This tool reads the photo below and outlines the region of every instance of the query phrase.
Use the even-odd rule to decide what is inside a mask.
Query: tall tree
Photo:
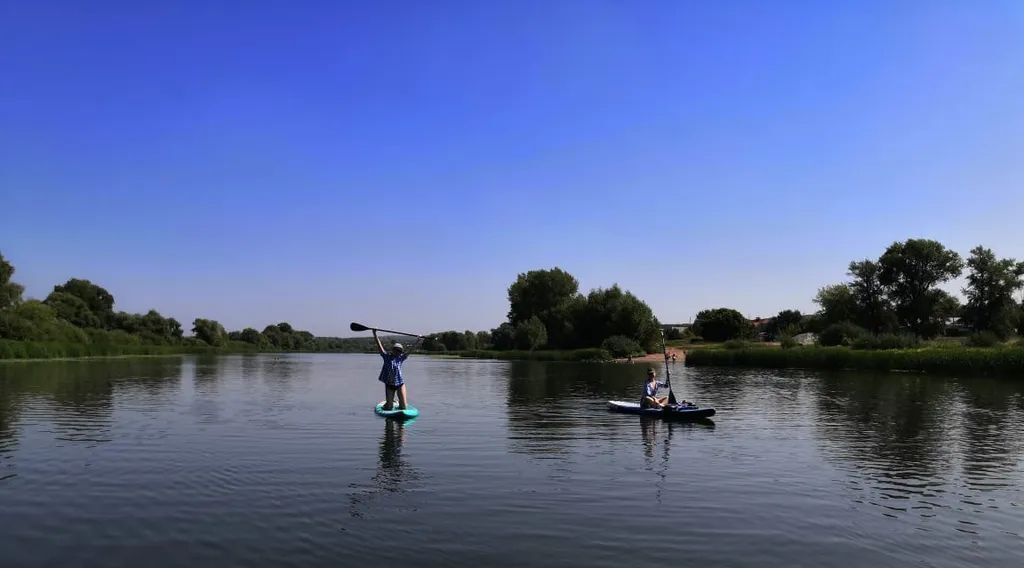
[[[15,270],[14,266],[11,264],[0,253],[0,309],[8,308],[16,305],[20,302],[24,288],[20,285],[11,281]]]
[[[828,325],[852,321],[857,311],[857,302],[849,284],[835,284],[819,289],[814,300],[820,307],[819,315],[822,325]]]
[[[606,338],[617,335],[632,339],[648,350],[654,350],[660,340],[660,324],[649,306],[630,292],[622,290],[617,284],[607,289],[599,288],[591,291],[577,313],[575,327],[579,341],[584,347],[599,347]]]
[[[990,331],[1005,339],[1015,328],[1019,316],[1018,307],[1013,295],[1024,286],[1024,262],[1019,262],[1012,258],[998,259],[991,249],[978,246],[971,250],[971,255],[967,261],[968,270],[967,285],[962,291],[968,299],[963,311],[964,321],[976,331]]]
[[[63,292],[77,297],[83,300],[93,314],[98,318],[104,327],[110,328],[114,318],[114,298],[107,290],[87,280],[74,278],[69,280],[65,284],[55,286],[52,292]]]
[[[853,321],[876,335],[883,332],[890,331],[894,327],[896,318],[889,300],[886,295],[886,290],[879,278],[881,269],[878,263],[866,259],[861,261],[850,262],[848,274],[854,279],[849,285],[850,291],[856,304]]]
[[[878,262],[880,268],[878,278],[882,285],[886,286],[900,324],[922,337],[931,337],[941,329],[940,315],[937,311],[943,298],[935,293],[935,286],[959,275],[963,267],[963,261],[956,252],[947,249],[938,241],[923,239],[910,239],[902,243],[896,242],[889,246]]]
[[[568,347],[575,334],[573,327],[573,308],[579,300],[578,280],[567,272],[557,267],[552,269],[531,271],[519,274],[516,280],[508,289],[510,308],[508,315],[509,322],[515,326],[535,316],[539,318],[547,330],[549,342],[554,347]]]

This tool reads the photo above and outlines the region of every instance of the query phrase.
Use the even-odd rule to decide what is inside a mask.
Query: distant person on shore
[[[398,399],[399,409],[403,410],[407,409],[407,393],[401,368],[402,364],[408,357],[403,345],[397,342],[393,344],[390,352],[385,350],[377,334],[377,330],[373,330],[373,335],[383,359],[383,365],[378,380],[384,384],[386,396],[383,410],[393,410],[394,406],[393,402],[396,394]]]
[[[676,352],[675,354],[674,351],[671,355],[671,359],[672,363],[675,363],[677,358]]]
[[[644,386],[643,396],[641,402],[641,408],[664,408],[668,401],[668,397],[658,397],[657,392],[659,388],[668,386],[664,383],[658,382],[656,378],[656,372],[653,368],[649,368],[647,372],[647,380]]]

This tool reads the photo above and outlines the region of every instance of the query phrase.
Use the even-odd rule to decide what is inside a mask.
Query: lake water
[[[1024,381],[924,376],[672,367],[676,394],[719,409],[713,424],[676,424],[606,412],[607,399],[637,399],[646,366],[453,360],[413,356],[406,365],[411,400],[423,414],[405,425],[376,417],[371,407],[384,396],[376,377],[381,359],[366,355],[265,355],[0,364],[0,563],[4,566],[348,566],[362,565],[481,566],[1014,566],[1024,565]]]

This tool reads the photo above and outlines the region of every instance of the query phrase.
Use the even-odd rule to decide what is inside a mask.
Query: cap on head
[[[404,346],[400,343],[394,343],[391,349],[399,351],[404,351]]]
[[[654,368],[648,368],[647,373],[648,375],[652,376],[656,374],[656,372]]]

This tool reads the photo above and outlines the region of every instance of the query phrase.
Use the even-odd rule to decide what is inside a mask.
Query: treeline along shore
[[[809,315],[794,309],[781,310],[775,317],[750,319],[734,309],[723,307],[699,311],[692,325],[661,326],[641,301],[615,287],[579,295],[574,278],[558,269],[522,273],[509,289],[509,320],[491,331],[434,333],[425,348],[461,356],[510,359],[555,358],[574,360],[620,359],[660,349],[656,326],[662,327],[671,346],[685,351],[687,365],[745,366],[760,367],[969,372],[987,374],[1024,372],[1024,307],[1015,297],[1024,287],[1024,263],[1011,258],[998,258],[990,248],[974,247],[966,259],[935,240],[911,239],[891,244],[877,259],[853,260],[848,266],[848,281],[821,287],[813,300],[820,309]],[[964,275],[963,301],[938,286]]]
[[[15,267],[0,254],[0,359],[36,359],[105,356],[162,355],[193,353],[321,352],[364,352],[371,348],[371,340],[367,338],[315,337],[312,333],[294,328],[286,322],[267,325],[261,331],[251,328],[228,332],[216,319],[196,318],[192,323],[192,336],[185,336],[182,324],[174,318],[165,317],[154,309],[142,314],[115,310],[115,298],[106,289],[88,280],[73,278],[56,286],[44,300],[23,299],[24,288],[12,280]]]
[[[663,333],[670,346],[686,351],[686,364],[695,365],[1011,373],[1024,371],[1024,307],[1015,297],[1024,287],[1024,263],[1011,258],[998,258],[989,248],[975,247],[966,259],[934,240],[911,239],[891,244],[877,259],[855,260],[848,265],[848,281],[821,287],[813,300],[819,309],[808,315],[794,309],[781,310],[775,317],[750,319],[731,307],[701,310],[691,325],[663,325],[644,301],[616,285],[581,293],[577,279],[559,267],[520,273],[508,288],[509,311],[506,320],[489,330],[431,332],[417,348],[428,353],[460,357],[562,361],[617,361],[661,351]],[[196,318],[187,337],[180,323],[153,310],[141,315],[116,311],[112,294],[88,280],[73,278],[57,286],[44,300],[22,299],[23,289],[13,281],[14,267],[0,255],[0,359],[191,353],[273,352],[374,352],[373,339],[316,337],[285,322],[229,332],[214,319]],[[964,274],[963,301],[938,286]]]

